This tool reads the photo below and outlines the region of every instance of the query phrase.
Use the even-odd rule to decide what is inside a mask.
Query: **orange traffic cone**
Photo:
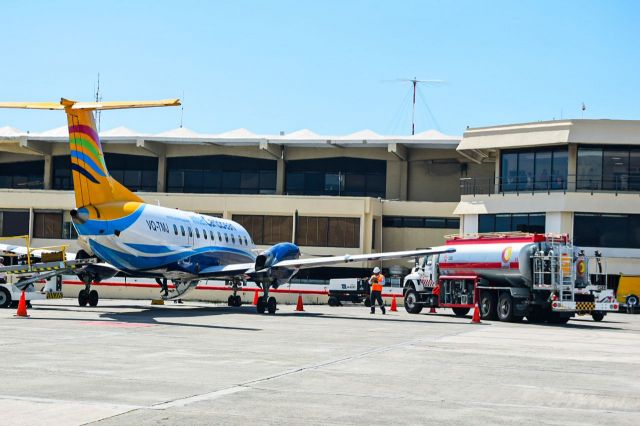
[[[392,301],[390,311],[395,312],[397,312],[397,306],[396,297],[394,294]]]
[[[436,307],[431,307],[429,313],[437,313],[436,309],[434,308]]]
[[[476,303],[472,319],[472,323],[481,323],[480,316],[480,309],[478,304]]]
[[[302,312],[304,311],[303,307],[303,303],[302,296],[299,294],[297,301],[297,305],[295,311],[299,311]]]
[[[23,290],[20,297],[18,306],[17,311],[15,316],[18,317],[30,317],[27,313],[26,298],[24,290]]]
[[[259,290],[256,290],[254,294],[253,305],[256,306],[257,306],[259,298]]]

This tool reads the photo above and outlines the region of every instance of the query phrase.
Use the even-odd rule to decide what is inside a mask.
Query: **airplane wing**
[[[432,254],[449,253],[455,252],[455,248],[437,247],[435,248],[407,251],[389,252],[355,255],[348,255],[319,258],[310,258],[289,260],[285,260],[272,265],[272,267],[287,267],[301,269],[316,267],[334,264],[358,262],[370,260],[380,260],[411,257],[424,256]]]
[[[252,263],[245,263],[243,264],[236,264],[216,266],[206,268],[200,271],[199,276],[214,278],[231,277],[242,275],[249,271],[253,269],[255,265]]]

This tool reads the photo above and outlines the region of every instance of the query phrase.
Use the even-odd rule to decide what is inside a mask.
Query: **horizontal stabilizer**
[[[181,105],[180,99],[169,99],[153,101],[125,101],[103,102],[78,102],[62,98],[59,103],[51,102],[0,102],[0,108],[31,109],[62,110],[68,108],[75,110],[104,110],[119,109],[142,108],[152,107],[175,106]]]
[[[74,110],[104,110],[119,109],[142,108],[152,107],[175,106],[180,106],[181,104],[179,99],[169,99],[153,101],[125,101],[103,102],[77,102],[68,100],[63,98],[60,103],[65,106],[69,107]]]
[[[59,103],[51,102],[0,102],[0,108],[30,109],[63,110],[64,106]]]

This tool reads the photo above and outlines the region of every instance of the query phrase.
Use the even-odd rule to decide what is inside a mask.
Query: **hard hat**
[[[373,270],[373,273],[378,274],[376,273],[380,273],[380,269],[379,267],[375,267]]]

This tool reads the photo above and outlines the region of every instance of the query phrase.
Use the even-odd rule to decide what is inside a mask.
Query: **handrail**
[[[577,192],[604,193],[608,192],[617,193],[640,193],[640,174],[634,173],[632,174],[616,174],[611,176],[579,174],[569,174],[538,177],[533,176],[467,177],[460,178],[460,187],[461,195],[486,195],[516,193],[514,194],[527,193]]]
[[[12,236],[0,237],[0,241],[5,240],[24,239],[27,253],[27,265],[31,268],[31,259],[32,253],[39,250],[50,251],[58,251],[62,252],[64,261],[67,257],[66,251],[69,245],[59,245],[39,247],[30,247],[30,235],[22,235],[18,236]]]

